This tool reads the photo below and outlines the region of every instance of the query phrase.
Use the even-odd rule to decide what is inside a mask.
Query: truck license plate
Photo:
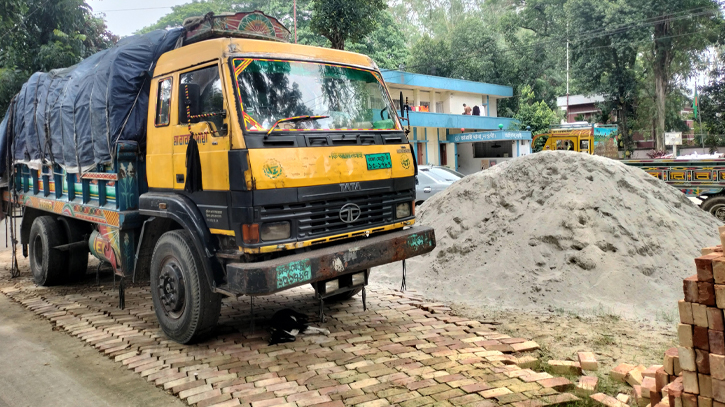
[[[366,154],[367,169],[370,170],[384,169],[388,169],[392,167],[392,165],[390,153],[379,153],[377,154]]]

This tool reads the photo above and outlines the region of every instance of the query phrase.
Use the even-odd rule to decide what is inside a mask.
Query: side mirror
[[[201,120],[198,118],[189,120],[188,115],[195,116],[199,115],[201,111],[200,102],[200,88],[198,84],[181,84],[179,91],[179,119],[180,123],[196,123]]]
[[[228,134],[228,127],[227,123],[223,123],[219,129],[219,131],[211,134],[214,137],[226,137]]]
[[[415,184],[418,185],[419,185],[419,182],[418,177],[415,177]]]

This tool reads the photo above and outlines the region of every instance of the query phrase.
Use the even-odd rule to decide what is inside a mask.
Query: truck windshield
[[[399,126],[393,115],[390,100],[377,74],[372,71],[334,65],[318,63],[256,59],[233,59],[234,73],[245,124],[247,131],[267,131],[279,120],[299,116],[330,116],[316,120],[280,123],[276,129],[284,131],[337,130],[398,130]]]

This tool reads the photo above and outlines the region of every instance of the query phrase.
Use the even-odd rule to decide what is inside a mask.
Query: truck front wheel
[[[702,209],[710,213],[714,216],[721,221],[725,222],[725,196],[711,196],[706,199],[701,205],[701,209]]]
[[[49,286],[62,283],[68,273],[68,262],[67,253],[58,249],[54,248],[68,243],[65,239],[66,234],[59,222],[50,216],[41,216],[34,219],[32,224],[29,237],[29,253],[30,267],[36,284],[40,286]]]
[[[202,339],[213,331],[220,315],[221,295],[211,292],[200,256],[195,247],[192,236],[187,230],[175,230],[163,234],[156,244],[152,257],[150,269],[151,292],[155,311],[161,327],[168,337],[180,343],[191,343]]]

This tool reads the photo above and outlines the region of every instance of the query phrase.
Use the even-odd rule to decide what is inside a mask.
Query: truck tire
[[[714,216],[721,221],[725,222],[725,196],[711,196],[706,199],[701,205],[701,209],[702,209],[710,213]]]
[[[65,237],[66,235],[60,223],[50,216],[42,216],[35,218],[32,224],[29,236],[29,251],[30,267],[36,284],[40,286],[49,286],[62,283],[67,277],[68,273],[68,260],[66,252],[61,251],[53,248],[67,243]]]
[[[161,327],[168,337],[179,343],[185,344],[201,340],[212,332],[216,326],[220,314],[221,295],[211,292],[201,258],[194,245],[192,234],[185,230],[173,230],[162,235],[155,246],[151,261],[150,270],[151,291],[155,311]]]
[[[361,287],[354,290],[335,295],[331,296],[324,300],[327,302],[338,302],[345,301],[350,299],[362,291],[362,287]]]
[[[86,273],[88,268],[89,252],[87,239],[90,234],[90,229],[86,223],[65,217],[59,217],[58,221],[64,228],[67,238],[68,244],[85,240],[85,246],[73,249],[67,252],[68,262],[68,273],[69,281],[79,281]]]

